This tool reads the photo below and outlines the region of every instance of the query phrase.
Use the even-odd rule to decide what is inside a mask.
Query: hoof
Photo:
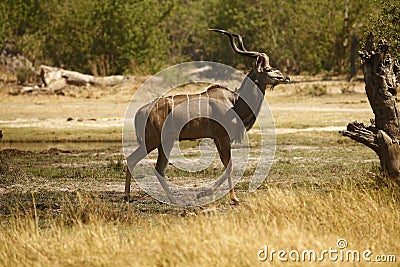
[[[234,197],[236,198],[231,199],[233,205],[240,205],[240,203],[238,199],[239,198]]]
[[[124,201],[125,201],[129,203],[130,199],[130,197],[128,196],[124,196]]]

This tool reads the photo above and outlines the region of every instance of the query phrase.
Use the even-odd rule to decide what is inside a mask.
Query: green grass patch
[[[98,128],[75,128],[71,129],[67,128],[62,129],[44,128],[27,127],[17,128],[11,128],[3,127],[2,129],[4,137],[3,138],[3,142],[65,142],[94,142],[98,141],[105,142],[120,141],[122,134],[122,129],[118,127]]]

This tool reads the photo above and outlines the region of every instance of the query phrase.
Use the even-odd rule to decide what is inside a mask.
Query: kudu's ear
[[[263,68],[265,64],[265,58],[262,56],[257,56],[257,58],[255,64],[255,69],[259,72],[263,72]]]
[[[264,53],[259,53],[259,54],[256,59],[255,66],[256,70],[259,72],[261,72],[265,69],[272,69],[269,63],[269,57]]]

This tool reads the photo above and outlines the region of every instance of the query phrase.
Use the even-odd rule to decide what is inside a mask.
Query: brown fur
[[[245,131],[251,128],[255,122],[263,101],[266,87],[288,82],[290,79],[278,70],[273,70],[269,65],[268,57],[264,53],[252,52],[245,50],[240,37],[239,41],[242,51],[233,44],[233,35],[225,31],[215,30],[227,35],[235,52],[245,56],[256,57],[256,61],[254,67],[244,80],[238,90],[234,92],[220,85],[212,85],[200,94],[178,95],[158,98],[139,109],[135,117],[136,134],[139,146],[127,159],[128,164],[125,188],[125,198],[129,200],[131,176],[130,172],[138,162],[154,149],[158,148],[158,157],[156,165],[156,174],[171,203],[178,204],[176,200],[168,186],[164,177],[170,151],[175,140],[187,140],[203,138],[209,138],[213,139],[225,168],[225,176],[217,181],[211,190],[198,194],[198,198],[212,194],[227,178],[230,190],[230,198],[235,204],[239,203],[232,184],[231,142],[240,141]],[[170,136],[162,140],[163,128]],[[169,114],[172,123],[165,126]]]

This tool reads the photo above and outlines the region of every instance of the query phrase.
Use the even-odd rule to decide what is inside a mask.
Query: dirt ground
[[[15,87],[3,84],[0,90],[0,126],[4,136],[0,148],[3,158],[13,162],[9,167],[17,161],[22,166],[20,170],[25,178],[17,179],[13,182],[1,182],[0,187],[0,195],[12,193],[26,194],[32,191],[71,192],[82,189],[114,195],[116,199],[122,198],[124,183],[123,157],[121,138],[126,109],[139,86],[145,81],[147,77],[132,77],[123,84],[108,88],[70,86],[64,91],[64,95],[52,95],[47,93],[14,95]],[[266,93],[266,99],[273,113],[278,141],[278,151],[313,151],[313,146],[285,141],[295,134],[336,133],[345,127],[347,123],[355,119],[367,121],[372,115],[365,95],[362,81],[348,82],[342,78],[330,78],[298,76],[292,78],[292,84],[281,85]],[[204,180],[210,175],[217,175],[223,167],[217,159],[212,166],[212,171],[186,178]],[[204,87],[188,86],[178,91],[190,93],[202,91]],[[133,184],[133,192],[147,201],[147,197],[142,194],[137,186]],[[142,101],[136,97],[132,103],[139,107],[149,100]],[[188,173],[170,172],[170,176],[188,176]],[[257,129],[252,129],[249,134],[257,134]],[[154,162],[154,152],[149,161]],[[94,174],[98,169],[107,169]],[[196,144],[191,149],[197,150]],[[79,176],[83,179],[74,179]],[[260,116],[260,120],[266,119]],[[334,138],[340,139],[339,135]]]
[[[70,86],[63,91],[64,95],[50,95],[46,93],[34,94],[10,95],[15,90],[13,85],[0,85],[0,128],[32,128],[55,129],[103,128],[122,127],[126,109],[132,98],[135,105],[140,106],[147,102],[150,98],[143,100],[134,97],[137,89],[148,77],[136,78],[132,77],[120,85],[108,88]],[[277,86],[273,92],[267,92],[266,99],[276,117],[282,113],[325,112],[368,112],[369,107],[364,93],[364,83],[359,79],[351,83],[341,78],[330,78],[330,80],[317,80],[323,77],[294,76],[291,84]],[[204,87],[192,86],[179,91],[194,93],[204,90]],[[327,126],[340,126],[334,121],[330,121]],[[15,140],[12,136],[6,136],[4,141]]]

